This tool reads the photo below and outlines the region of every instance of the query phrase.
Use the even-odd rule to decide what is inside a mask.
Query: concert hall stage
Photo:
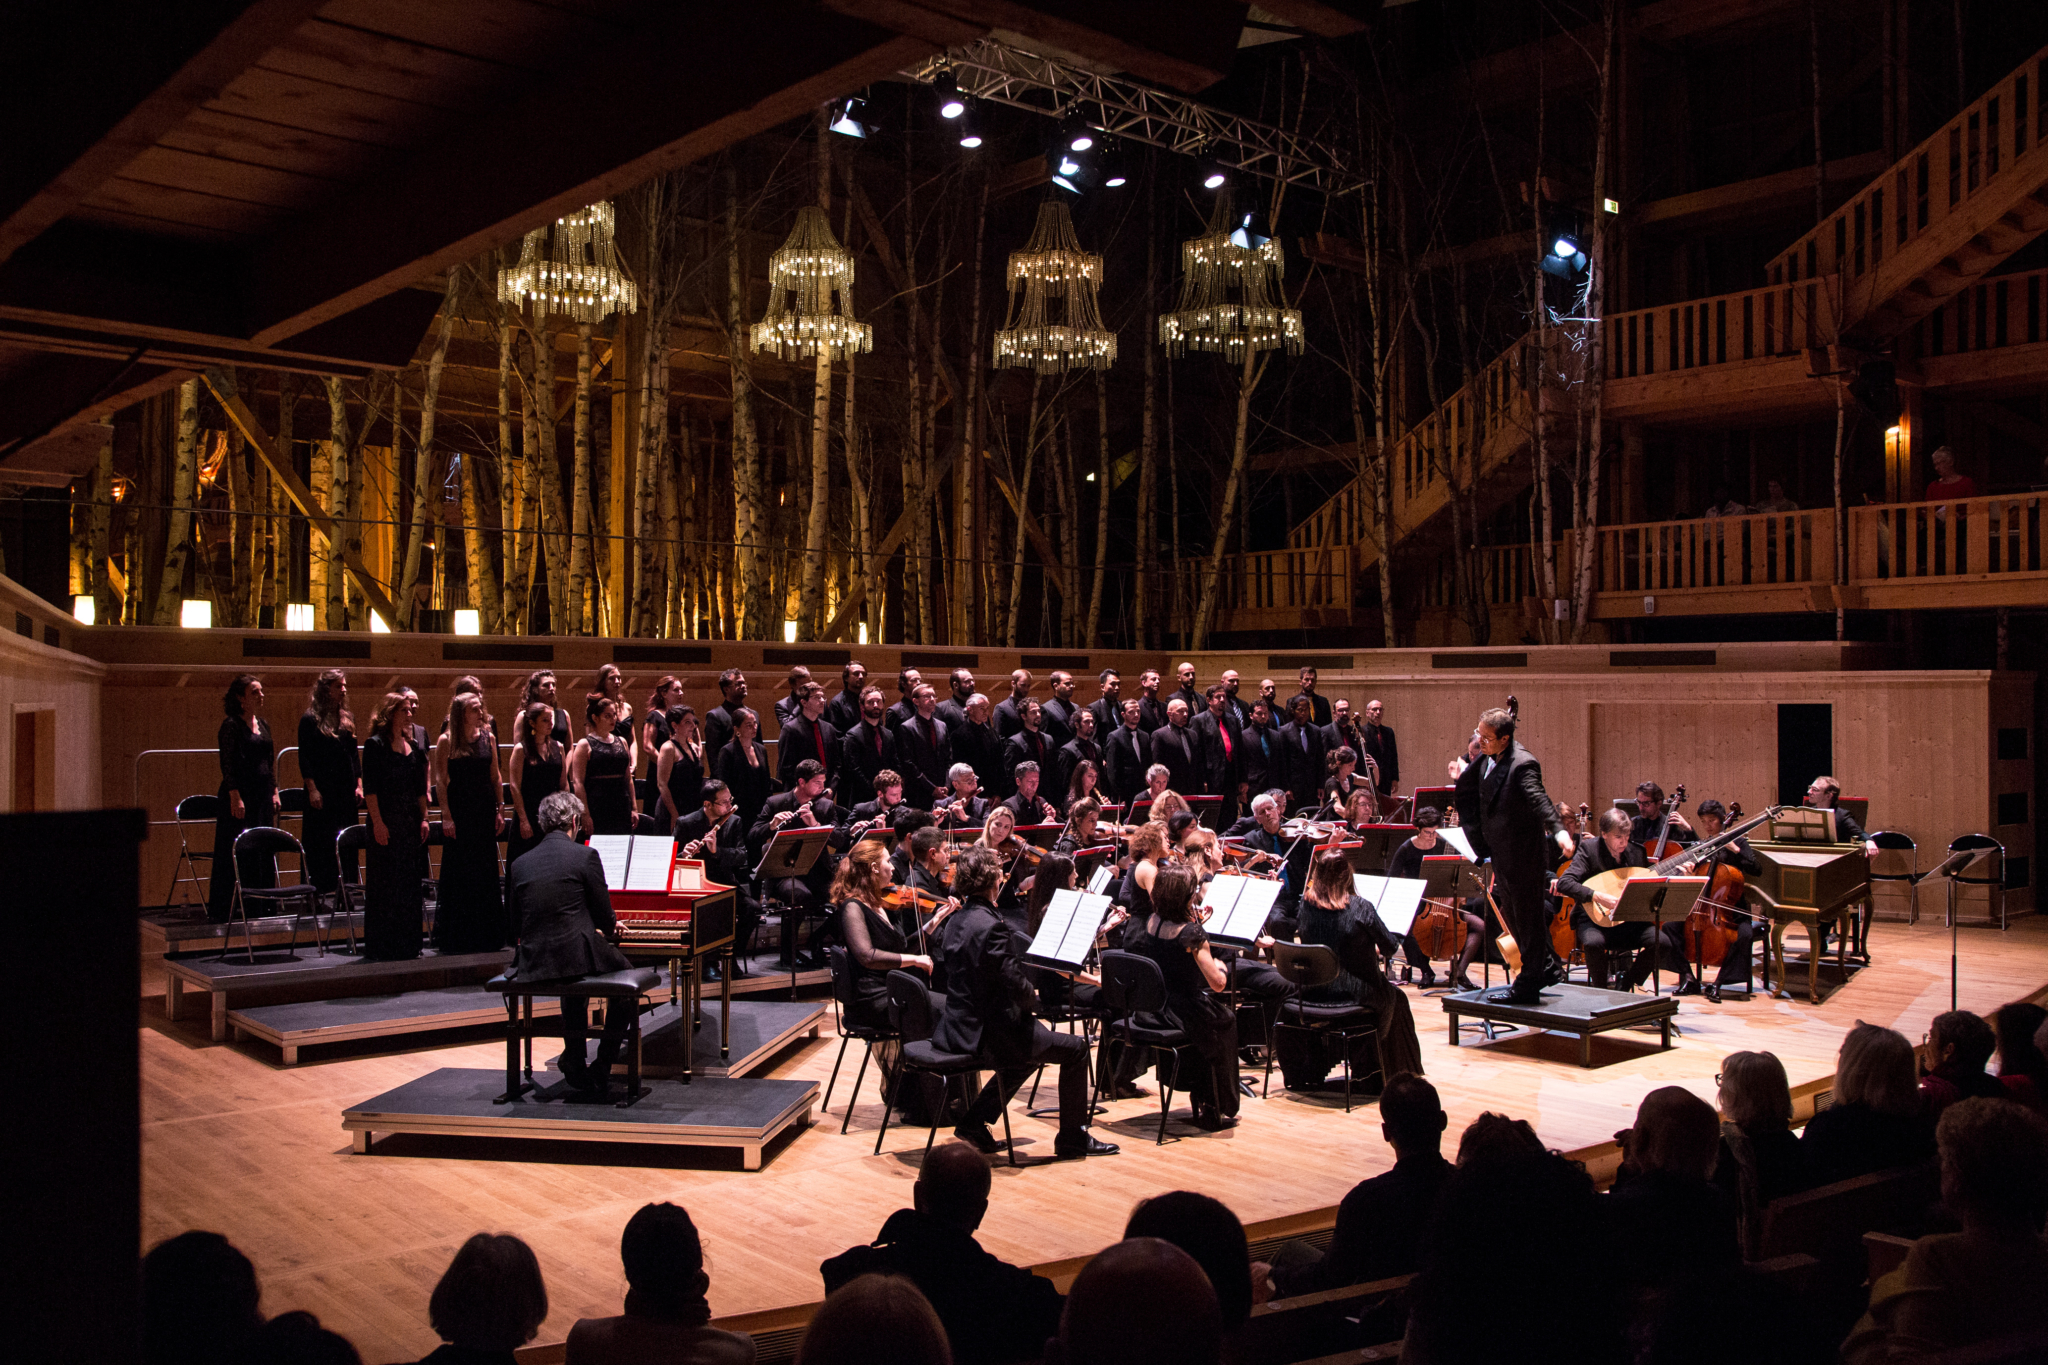
[[[892,1124],[881,1155],[873,1155],[881,1103],[872,1065],[857,1098],[848,1094],[860,1047],[849,1047],[828,1116],[802,1100],[752,1172],[727,1151],[592,1140],[538,1142],[498,1136],[393,1136],[390,1121],[361,1114],[445,1070],[475,1074],[484,1106],[503,1089],[503,1041],[480,1033],[324,1048],[289,1070],[251,1049],[210,1045],[205,1019],[166,1020],[161,966],[146,963],[143,1039],[144,1245],[192,1227],[221,1230],[254,1258],[272,1311],[302,1306],[350,1337],[368,1360],[419,1359],[435,1346],[425,1299],[452,1249],[476,1230],[516,1232],[534,1245],[547,1277],[552,1312],[536,1342],[561,1342],[575,1318],[619,1312],[618,1234],[632,1212],[651,1199],[683,1203],[705,1234],[714,1312],[723,1316],[809,1303],[821,1297],[818,1262],[872,1236],[891,1211],[908,1205],[926,1130]],[[1528,1118],[1548,1145],[1582,1154],[1597,1173],[1612,1169],[1612,1137],[1651,1088],[1677,1083],[1711,1099],[1722,1058],[1734,1050],[1769,1049],[1782,1059],[1807,1111],[1831,1074],[1840,1037],[1858,1019],[1894,1026],[1916,1041],[1949,1000],[1949,934],[1932,914],[1914,926],[1880,920],[1870,938],[1876,961],[1815,1005],[1796,1000],[1679,1000],[1672,1048],[1631,1029],[1598,1034],[1582,1070],[1574,1037],[1523,1031],[1452,1049],[1438,1004],[1410,989],[1427,1073],[1443,1096],[1455,1135],[1485,1109]],[[1317,1229],[1353,1183],[1392,1164],[1370,1103],[1344,1114],[1340,1086],[1325,1093],[1285,1093],[1276,1076],[1271,1098],[1245,1100],[1239,1128],[1210,1136],[1176,1121],[1178,1140],[1156,1147],[1157,1095],[1111,1103],[1095,1131],[1124,1147],[1116,1158],[995,1168],[996,1187],[980,1239],[993,1254],[1041,1266],[1093,1252],[1117,1237],[1136,1200],[1173,1188],[1197,1188],[1221,1197],[1264,1238]],[[2048,919],[2026,915],[2004,933],[1980,927],[1963,931],[1961,1004],[1981,1012],[2039,992],[2048,981]],[[762,1080],[823,1086],[839,1047],[822,994],[821,1037],[792,1037],[759,1064]],[[1049,1155],[1056,1123],[1025,1116],[1022,1095],[1010,1108],[1022,1158]],[[571,1123],[658,1122],[657,1111],[546,1105],[605,1113]],[[355,1157],[341,1115],[376,1134],[373,1158]],[[838,1132],[849,1099],[855,1105],[849,1133]],[[707,1077],[687,1088],[712,1094]]]

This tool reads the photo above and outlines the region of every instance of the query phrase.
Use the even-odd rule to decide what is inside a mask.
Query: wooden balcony
[[[1294,631],[1353,623],[1354,582],[1362,567],[1352,546],[1338,545],[1304,550],[1288,549],[1225,557],[1219,594],[1216,629],[1233,631]],[[1156,610],[1168,629],[1188,639],[1209,561],[1182,559],[1158,579]]]
[[[1832,406],[1832,393],[1813,376],[1809,353],[1835,341],[1834,320],[1839,313],[1837,283],[1831,279],[1762,288],[1610,315],[1607,334],[1605,407],[1611,417],[1655,419],[1738,405],[1752,415],[1785,415]]]

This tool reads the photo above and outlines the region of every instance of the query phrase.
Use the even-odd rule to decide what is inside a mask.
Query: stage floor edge
[[[504,1072],[496,1069],[443,1068],[344,1110],[341,1127],[353,1135],[353,1151],[370,1154],[375,1135],[396,1133],[511,1139],[531,1139],[739,1149],[745,1171],[760,1170],[763,1149],[786,1129],[808,1123],[821,1089],[815,1081],[702,1077],[690,1084],[662,1079],[647,1080],[648,1093],[629,1108],[607,1103],[540,1102],[530,1095],[507,1105],[493,1102],[504,1091]]]
[[[802,1037],[818,1038],[829,1021],[830,1005],[816,1002],[733,1001],[727,1060],[719,1057],[720,1004],[716,996],[708,995],[702,1003],[703,1025],[694,1031],[690,1064],[696,1077],[745,1076]],[[643,1016],[643,1074],[652,1077],[680,1076],[683,1072],[680,1043],[682,1024],[678,1008],[666,1004]]]

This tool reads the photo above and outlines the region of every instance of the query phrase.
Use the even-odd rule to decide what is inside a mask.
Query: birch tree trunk
[[[656,613],[654,586],[658,548],[650,534],[660,497],[662,440],[666,426],[665,402],[656,408],[657,366],[666,349],[665,325],[651,299],[639,332],[639,380],[638,423],[635,435],[635,498],[633,531],[637,563],[632,633],[645,636],[654,632]],[[650,221],[647,280],[654,280],[658,266]],[[650,186],[650,220],[655,194]]]
[[[1074,647],[1078,641],[1081,624],[1079,534],[1079,500],[1071,407],[1065,405],[1058,425],[1059,437],[1056,486],[1061,520],[1059,543],[1063,560],[1066,588],[1061,594],[1060,641],[1063,647]]]
[[[592,632],[593,549],[592,545],[591,466],[591,419],[592,325],[586,321],[577,324],[577,353],[573,427],[572,518],[572,541],[569,549],[568,612],[565,633],[587,635]]]
[[[545,553],[551,634],[577,634],[577,611],[580,604],[571,592],[569,562],[571,556],[568,520],[565,514],[554,395],[554,345],[542,319],[534,335],[534,375],[533,390],[538,458],[532,462],[531,476],[538,482],[541,541]]]
[[[729,166],[726,172],[727,337],[731,379],[733,465],[735,492],[734,538],[739,638],[771,638],[769,619],[769,580],[765,542],[767,519],[761,472],[761,454],[753,407],[751,366],[747,350],[748,301],[741,263],[736,175]]]
[[[1157,452],[1156,383],[1158,256],[1156,241],[1156,174],[1147,174],[1147,254],[1145,328],[1141,348],[1144,356],[1136,536],[1136,565],[1135,642],[1140,651],[1155,648],[1158,623],[1155,614],[1157,543],[1156,480]]]
[[[345,571],[340,557],[338,539],[347,535],[342,525],[348,510],[348,474],[346,392],[344,380],[330,376],[324,381],[329,405],[329,434],[325,443],[329,473],[327,512],[338,540],[315,545],[313,551],[323,563],[322,583],[325,589],[322,618],[324,628],[330,630],[348,630],[348,620],[345,593]]]
[[[1594,213],[1585,308],[1587,343],[1584,351],[1585,385],[1590,404],[1590,443],[1587,491],[1578,541],[1577,581],[1574,590],[1574,643],[1584,643],[1590,630],[1601,477],[1604,460],[1604,291],[1607,268],[1605,249],[1607,215],[1602,211],[1608,175],[1613,64],[1617,29],[1615,0],[1604,3],[1604,42],[1600,70],[1593,181]]]
[[[156,625],[177,625],[185,566],[190,555],[193,532],[192,510],[196,492],[198,420],[198,379],[187,380],[178,388],[171,509],[166,540],[166,554],[153,616]]]
[[[291,594],[291,576],[294,557],[291,542],[294,514],[277,481],[273,478],[270,482],[270,499],[273,515],[273,563],[274,585],[272,595],[274,626],[281,629],[285,626]],[[294,460],[295,418],[299,392],[296,377],[282,373],[279,378],[277,450],[288,464]]]
[[[871,471],[868,452],[857,424],[857,357],[848,353],[843,416],[844,461],[848,474],[851,497],[851,527],[854,546],[854,585],[863,594],[857,620],[869,624],[870,640],[880,641],[878,604],[883,592],[873,557],[874,544]],[[856,629],[852,638],[859,639]]]
[[[1219,598],[1224,555],[1248,463],[1248,422],[1251,399],[1266,365],[1248,348],[1241,375],[1234,427],[1232,461],[1217,519],[1211,552],[1192,632],[1194,651],[1205,649]]]
[[[1084,649],[1093,649],[1099,636],[1104,585],[1107,574],[1111,472],[1108,431],[1106,376],[1099,369],[1095,374],[1096,399],[1098,419],[1098,476],[1097,515],[1093,578],[1084,635],[1079,645]],[[1149,355],[1152,348],[1148,343],[1145,349]]]
[[[958,587],[953,595],[956,611],[955,644],[980,643],[983,636],[982,581],[984,559],[976,528],[977,454],[980,444],[982,366],[984,362],[982,331],[986,224],[989,189],[987,177],[983,176],[978,196],[967,350],[965,406],[961,414],[961,448],[954,464],[955,543]]]
[[[112,549],[112,496],[114,476],[112,436],[110,432],[99,448],[93,482],[89,550],[90,559],[88,585],[95,604],[95,621],[101,623],[118,623],[120,616],[120,597],[113,589],[108,565]]]
[[[428,362],[420,415],[420,434],[416,448],[411,515],[400,581],[393,607],[406,619],[391,623],[394,629],[414,629],[416,622],[413,604],[417,589],[430,510],[437,504],[433,494],[435,484],[434,429],[439,386],[452,331],[456,301],[457,271],[450,270],[433,347]],[[395,436],[398,428],[394,403],[393,479],[403,473]],[[468,512],[467,482],[465,477],[465,522],[473,525],[476,519]]]
[[[1041,377],[1034,371],[1026,435],[1022,477],[1015,485],[1015,533],[1009,589],[1005,642],[1008,648],[1017,647],[1026,543],[1025,519],[1033,470],[1039,423]]]

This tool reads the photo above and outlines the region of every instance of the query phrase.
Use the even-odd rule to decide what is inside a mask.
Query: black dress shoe
[[[1567,978],[1567,968],[1563,962],[1554,958],[1547,963],[1544,974],[1543,985],[1557,985],[1564,984]]]
[[[703,979],[707,982],[721,982],[723,978],[720,965],[716,962],[708,962],[705,967]]]
[[[1225,1115],[1214,1109],[1200,1109],[1194,1114],[1193,1121],[1196,1126],[1207,1131],[1221,1131],[1236,1127],[1239,1120],[1236,1115]]]
[[[1709,984],[1703,987],[1703,996],[1709,1001],[1717,1004],[1722,1002],[1721,989],[1718,985]]]
[[[1453,988],[1462,992],[1470,992],[1479,989],[1475,983],[1466,975],[1462,974],[1451,978],[1450,983]]]
[[[1419,968],[1419,979],[1417,983],[1420,988],[1426,990],[1432,988],[1436,985],[1437,979],[1435,972],[1430,966],[1425,964]]]
[[[1067,1160],[1093,1156],[1104,1156],[1117,1154],[1120,1150],[1117,1145],[1097,1139],[1085,1129],[1076,1134],[1061,1133],[1055,1139],[1054,1154],[1057,1159]]]
[[[1486,993],[1485,1000],[1489,1003],[1523,1006],[1541,1005],[1541,991],[1524,991],[1514,985],[1495,989]]]
[[[1688,977],[1677,986],[1673,992],[1674,996],[1690,996],[1702,994],[1702,985],[1696,977]]]
[[[957,1126],[953,1133],[954,1138],[967,1143],[986,1155],[999,1154],[1005,1150],[1003,1144],[994,1138],[990,1130],[986,1125],[976,1123]]]

